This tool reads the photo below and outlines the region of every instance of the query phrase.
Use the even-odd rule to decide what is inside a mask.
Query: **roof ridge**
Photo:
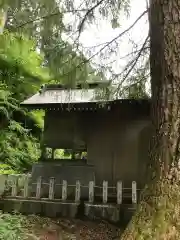
[[[49,90],[56,90],[56,89],[60,90],[64,90],[79,89],[87,89],[91,88],[95,89],[97,88],[108,87],[110,83],[109,81],[102,81],[94,82],[96,81],[92,82],[94,81],[90,82],[91,81],[87,82],[78,83],[73,86],[71,86],[67,84],[46,84],[41,86],[40,91],[43,91],[48,89]]]

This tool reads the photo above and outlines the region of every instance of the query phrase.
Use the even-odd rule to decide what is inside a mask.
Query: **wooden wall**
[[[79,139],[82,139],[87,144],[88,158],[88,164],[95,166],[96,181],[101,184],[104,179],[113,183],[119,180],[123,180],[128,187],[134,179],[139,185],[143,185],[143,181],[145,174],[145,168],[148,157],[148,149],[151,132],[151,125],[150,121],[149,110],[139,105],[128,104],[120,105],[116,105],[112,107],[111,111],[99,111],[70,113],[63,115],[63,112],[52,111],[47,113],[46,117],[44,137],[45,142],[53,147],[65,148],[65,145],[62,146],[63,138],[69,139],[75,139],[72,134],[79,131]],[[66,134],[66,128],[60,123],[60,119],[66,115],[70,119],[80,119],[76,122],[76,126],[70,128]],[[68,125],[68,121],[63,123]]]

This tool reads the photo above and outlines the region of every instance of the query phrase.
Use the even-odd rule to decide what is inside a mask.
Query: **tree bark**
[[[121,239],[125,240],[138,239],[155,239],[159,240],[168,239],[180,239],[180,154],[179,150],[180,140],[180,0],[151,0],[150,7],[150,32],[151,44],[150,53],[151,73],[152,95],[152,120],[154,128],[154,136],[152,140],[152,144],[150,160],[150,166],[149,170],[151,174],[151,181],[146,187],[144,191],[137,211],[131,222],[125,231]]]
[[[151,52],[150,58],[151,62],[151,72],[152,94],[152,114],[153,124],[155,128],[155,136],[154,134],[155,144],[154,150],[152,157],[152,162],[156,167],[155,176],[159,175],[161,177],[167,177],[172,169],[172,165],[178,167],[179,160],[180,122],[180,16],[179,12],[180,8],[180,2],[173,0],[152,0],[151,4],[150,17]]]

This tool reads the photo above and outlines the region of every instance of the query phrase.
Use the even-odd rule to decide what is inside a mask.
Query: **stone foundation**
[[[60,217],[75,218],[79,218],[86,217],[91,220],[102,219],[109,221],[113,223],[117,223],[124,222],[126,225],[131,218],[135,210],[135,206],[129,205],[123,205],[99,204],[80,203],[68,202],[61,202],[41,200],[36,200],[14,199],[0,199],[0,209],[3,209],[4,212],[11,212],[15,211],[19,212],[23,214],[34,214],[53,218]]]

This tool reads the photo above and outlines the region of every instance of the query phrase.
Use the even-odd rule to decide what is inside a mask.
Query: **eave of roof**
[[[63,104],[56,104],[58,103],[52,104],[31,104],[25,105],[27,104],[22,104],[23,107],[27,107],[29,109],[42,109],[47,110],[66,111],[86,111],[107,110],[111,110],[111,108],[117,106],[129,105],[133,106],[132,105],[147,107],[149,108],[151,103],[150,100],[144,99],[120,99],[122,100],[118,100],[103,102],[97,102],[83,103],[67,104],[69,103]]]
[[[47,89],[43,91],[38,93],[37,93],[28,99],[23,102],[22,101],[22,105],[28,105],[43,104],[41,105],[48,104],[70,104],[96,102],[100,102],[111,101],[111,100],[108,96],[108,100],[102,93],[103,92],[96,89],[72,89],[68,90],[60,89]]]
[[[100,109],[104,109],[111,105],[122,103],[138,103],[147,102],[149,105],[150,100],[146,99],[117,99],[113,97],[110,93],[107,88],[89,88],[85,89],[77,88],[66,89],[60,85],[49,85],[43,87],[40,91],[28,99],[21,103],[21,107],[22,106],[33,109],[45,109],[49,108],[64,109],[87,109],[93,108]]]

